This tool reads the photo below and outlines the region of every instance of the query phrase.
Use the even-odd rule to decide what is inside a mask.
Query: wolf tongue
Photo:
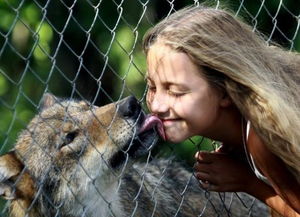
[[[154,127],[156,127],[157,130],[160,136],[165,140],[166,140],[165,132],[164,131],[162,121],[157,117],[153,115],[147,115],[145,120],[144,121],[143,125],[141,127],[140,132],[142,132],[150,129]]]

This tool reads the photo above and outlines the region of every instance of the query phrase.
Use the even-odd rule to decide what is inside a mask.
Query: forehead
[[[194,64],[188,55],[182,52],[175,51],[175,50],[161,43],[154,43],[149,50],[147,56],[147,62],[148,68],[147,75],[151,80],[155,80],[159,79],[160,82],[168,82],[172,83],[172,82],[176,83],[180,82],[181,83],[185,81],[187,82],[198,81],[202,79],[201,70],[196,64]]]

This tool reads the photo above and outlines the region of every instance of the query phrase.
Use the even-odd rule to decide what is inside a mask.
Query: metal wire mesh
[[[181,1],[177,0],[147,1],[137,0],[87,1],[61,0],[36,0],[30,1],[6,0],[0,2],[0,135],[0,151],[3,155],[12,148],[20,131],[23,129],[33,135],[39,130],[39,125],[32,129],[27,124],[41,110],[43,93],[50,92],[57,96],[90,102],[89,109],[94,105],[100,106],[118,101],[128,95],[135,95],[142,103],[145,97],[146,86],[144,80],[145,58],[141,48],[143,34],[160,19],[185,6],[193,4],[197,6],[202,1],[193,0]],[[69,176],[61,179],[67,192],[62,192],[60,197],[68,196],[75,201],[76,209],[69,212],[74,216],[243,216],[267,216],[267,208],[253,198],[239,193],[216,193],[208,192],[200,188],[192,173],[193,155],[198,149],[214,149],[211,141],[201,138],[194,138],[179,145],[164,144],[148,153],[132,166],[128,154],[125,154],[124,166],[118,173],[107,163],[105,172],[101,176],[103,181],[96,181],[95,174],[99,175],[100,171],[91,171],[80,159],[81,153],[74,156],[77,163],[75,174],[81,174],[87,180],[84,184],[78,180],[73,183]],[[243,16],[253,27],[253,31],[259,31],[267,35],[267,43],[274,41],[291,50],[300,50],[300,8],[296,0],[260,0],[218,1],[210,1],[214,8],[224,4],[235,12],[237,16]],[[53,167],[49,166],[41,180],[36,180],[40,185],[35,189],[35,193],[28,207],[21,203],[26,216],[33,210],[40,199],[48,206],[37,208],[49,210],[47,216],[64,216],[65,209],[70,209],[66,203],[53,201],[55,184],[46,181],[52,174]],[[41,146],[41,164],[52,162],[53,154]],[[9,203],[2,199],[1,204],[1,215],[7,216]],[[91,198],[83,198],[77,189],[84,189],[88,192],[95,192]],[[63,122],[77,123],[77,119],[64,115]],[[27,168],[25,167],[14,182],[21,182]],[[72,112],[73,101],[68,102],[64,109]],[[114,127],[113,120],[106,128],[107,133]],[[99,159],[106,162],[106,155],[100,152]],[[108,181],[106,178],[108,171],[114,174]],[[61,173],[62,168],[54,168],[55,173]],[[28,154],[34,151],[38,153],[39,149],[32,149]],[[90,135],[84,132],[87,141]],[[33,141],[34,145],[39,145],[39,141]],[[105,188],[112,181],[113,186]],[[109,140],[114,140],[113,136],[109,136]],[[93,146],[93,141],[86,142]],[[53,132],[58,130],[51,126]],[[8,183],[14,186],[18,184]]]

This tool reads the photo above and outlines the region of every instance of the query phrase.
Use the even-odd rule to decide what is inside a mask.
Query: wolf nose
[[[137,99],[133,96],[130,96],[122,100],[119,104],[119,113],[122,117],[127,119],[131,118],[133,119],[137,119],[141,111],[141,107]]]

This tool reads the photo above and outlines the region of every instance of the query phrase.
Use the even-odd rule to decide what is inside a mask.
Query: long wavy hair
[[[204,75],[210,84],[226,92],[240,111],[244,118],[251,121],[252,126],[270,150],[284,162],[300,184],[300,59],[299,54],[285,50],[277,46],[269,45],[261,34],[253,32],[250,26],[241,21],[225,10],[210,8],[201,6],[181,9],[159,23],[147,32],[143,41],[143,48],[146,54],[152,45],[159,40],[174,50],[186,53],[194,63],[203,69]]]

